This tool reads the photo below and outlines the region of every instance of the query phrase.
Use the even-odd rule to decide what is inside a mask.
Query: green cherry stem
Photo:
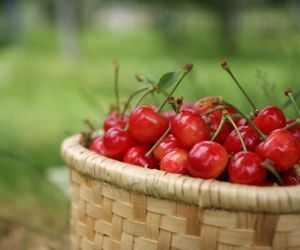
[[[224,115],[226,118],[232,125],[236,131],[242,145],[243,151],[247,151],[247,148],[245,143],[239,130],[237,126],[231,117],[229,113],[225,113],[225,115]]]
[[[157,146],[161,143],[163,139],[167,136],[171,129],[171,126],[169,126],[167,130],[164,133],[158,140],[150,149],[145,155],[145,157],[149,158]],[[178,114],[183,103],[183,97],[181,97],[176,100],[175,105],[176,115]],[[174,103],[174,97],[169,95],[168,102],[172,107]]]
[[[226,121],[227,120],[225,115],[222,114],[222,117],[219,125],[217,129],[213,135],[212,134],[211,141],[214,141],[220,132],[224,125]]]
[[[282,179],[276,169],[274,168],[273,163],[273,162],[269,160],[265,160],[262,164],[262,166],[274,175],[278,181],[281,186],[285,185],[284,184]]]
[[[257,110],[256,106],[254,104],[246,92],[240,84],[232,72],[227,61],[225,60],[224,59],[221,63],[222,68],[229,74],[234,81],[238,87],[250,104],[254,110]]]
[[[182,72],[180,77],[178,79],[175,85],[171,91],[162,103],[157,110],[157,113],[159,113],[167,103],[168,101],[168,96],[173,95],[173,94],[184,78],[188,73],[192,70],[193,66],[192,64],[185,64],[183,68],[183,72]]]
[[[217,107],[216,107],[201,114],[200,115],[201,117],[212,113],[219,110],[223,110],[226,108],[222,105]]]
[[[134,106],[134,108],[138,107],[139,105],[147,95],[154,91],[155,89],[151,87],[149,88],[148,86],[148,89],[142,93],[143,94],[139,97]]]
[[[87,127],[88,127],[89,131],[93,132],[94,130],[95,132],[95,128],[91,121],[89,119],[85,119],[84,122]]]
[[[130,95],[126,103],[125,104],[121,114],[120,119],[123,119],[128,108],[133,98],[140,93],[145,91],[149,89],[149,86],[146,86],[142,87]]]
[[[138,73],[136,73],[135,76],[136,80],[140,82],[145,82],[145,83],[150,85],[152,86],[156,86],[155,82],[142,74]],[[158,102],[156,97],[153,91],[151,94],[155,105],[158,106]]]
[[[118,87],[119,79],[119,71],[120,65],[118,61],[114,59],[113,64],[115,74],[114,81],[115,94],[116,100],[116,107],[117,111],[120,111],[120,106],[119,89],[119,85]]]
[[[297,118],[295,121],[287,125],[282,129],[287,130],[295,126],[300,124],[300,118]]]
[[[145,155],[145,157],[149,158],[157,146],[161,143],[163,139],[167,136],[171,129],[171,126],[169,126],[167,130],[164,133],[158,140],[150,149]]]
[[[288,96],[293,105],[297,112],[298,118],[300,118],[300,112],[299,107],[296,102],[293,95],[292,90],[291,88],[286,88],[285,91],[285,95]]]
[[[265,140],[267,137],[251,120],[240,111],[240,110],[230,103],[226,102],[228,101],[223,101],[223,105],[224,104],[232,108],[233,109],[242,117],[253,127],[263,140]]]

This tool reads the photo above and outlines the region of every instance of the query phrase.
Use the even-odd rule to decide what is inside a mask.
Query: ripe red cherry
[[[96,153],[100,154],[104,156],[108,155],[107,154],[106,150],[103,144],[103,137],[99,137],[95,139],[90,143],[89,148],[90,150],[95,152]]]
[[[288,129],[288,130],[299,143],[300,143],[300,125],[296,125],[292,127]],[[288,119],[287,122],[287,124],[289,124],[295,121],[296,120],[291,119]]]
[[[114,127],[114,128],[109,129],[105,134],[103,138],[103,143],[107,153],[107,156],[114,159],[118,160],[122,160],[125,153],[128,149],[135,145],[135,142],[129,132],[123,129],[118,127]]]
[[[296,164],[300,157],[300,146],[297,140],[293,137],[291,133],[283,129],[279,129],[274,131],[268,136],[266,140],[262,142],[256,147],[255,152],[259,154],[265,158],[270,160],[273,162],[274,166],[278,172],[283,172],[287,170]]]
[[[288,170],[282,173],[282,177],[284,184],[284,185],[288,186],[295,185],[300,185],[300,177],[296,172],[295,168],[293,167]]]
[[[178,148],[168,153],[161,159],[160,164],[160,169],[170,173],[183,174],[188,174],[188,169],[187,171],[188,163],[188,159],[187,161],[188,155],[188,151],[184,149],[180,148]]]
[[[154,111],[152,107],[144,105],[138,107],[130,114],[129,121],[129,131],[131,135],[135,138],[138,143],[145,145],[151,145],[155,143],[164,133],[168,129],[169,125],[168,119],[159,114]]]
[[[168,119],[169,123],[171,123],[176,115],[176,112],[173,110],[169,111],[164,111],[160,113],[162,116]]]
[[[281,109],[275,106],[268,106],[259,111],[259,112],[257,116],[253,121],[253,122],[263,133],[267,135],[274,131],[274,130],[282,128],[286,126],[286,119],[284,114]]]
[[[222,110],[217,110],[219,111],[216,111],[207,115],[204,115],[203,117],[207,122],[209,125],[210,130],[210,134],[213,135],[215,133],[219,126],[221,122],[222,116]],[[217,143],[223,144],[229,134],[229,130],[228,125],[229,124],[225,123],[222,128],[217,137],[216,137],[214,141],[219,142]],[[210,107],[209,109],[211,109]]]
[[[264,158],[257,154],[252,152],[240,152],[235,154],[229,163],[228,174],[230,182],[242,184],[253,185],[259,185],[265,182],[268,175],[268,171],[262,166],[263,161],[264,163]]]
[[[254,151],[256,147],[261,141],[260,139],[260,135],[254,130],[252,126],[248,125],[239,127],[238,128],[247,148],[247,150],[252,151]],[[229,135],[226,140],[223,146],[224,146],[227,152],[233,154],[243,151],[242,145],[236,130],[233,130]]]
[[[190,109],[186,109],[182,111],[173,119],[172,126],[171,130],[182,146],[188,149],[198,142],[205,140],[208,140],[210,137],[209,127],[208,126],[202,118],[200,117],[198,112],[194,110]]]
[[[180,107],[180,111],[182,111],[186,109],[194,109],[194,105],[193,104],[185,103]]]
[[[121,113],[119,112],[114,112],[108,116],[105,120],[103,126],[104,131],[108,131],[110,128],[114,127],[125,128],[126,125],[128,121],[128,115],[125,114],[123,118],[124,119],[120,119]]]
[[[218,106],[218,101],[219,101],[218,97],[212,96],[207,96],[198,100],[194,105],[194,109],[198,111],[201,114],[206,111],[203,110],[207,107],[212,108]]]
[[[153,152],[155,158],[160,161],[164,155],[165,155],[171,151],[172,151],[175,149],[180,147],[180,145],[178,141],[174,135],[172,134],[168,134],[158,145]]]
[[[126,164],[127,163],[151,169],[158,168],[158,162],[154,157],[152,154],[151,157],[147,158],[145,155],[148,151],[149,150],[147,147],[141,146],[133,146],[135,147],[131,147],[125,154],[123,160]]]
[[[188,155],[188,162],[189,160],[188,170],[191,175],[195,177],[198,177],[206,179],[214,178],[218,178],[225,169],[228,161],[228,156],[226,151],[224,147],[219,144],[215,142],[209,141],[203,141],[194,145],[194,146],[190,151]]]

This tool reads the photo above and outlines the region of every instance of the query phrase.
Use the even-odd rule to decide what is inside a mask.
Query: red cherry
[[[235,154],[231,160],[229,164],[228,173],[230,182],[242,184],[253,185],[259,185],[265,182],[268,175],[268,172],[262,165],[264,158],[257,154],[252,152],[240,152]]]
[[[187,171],[188,163],[188,159],[187,161],[188,155],[188,151],[184,149],[180,148],[177,148],[172,151],[168,153],[161,159],[160,164],[160,169],[165,171],[167,172],[179,174],[188,174],[188,169]]]
[[[213,108],[217,106],[218,106],[219,98],[214,96],[206,96],[206,97],[199,99],[194,105],[194,109],[198,111],[201,114],[206,111],[203,110],[207,107],[209,108]]]
[[[247,150],[252,151],[254,151],[257,145],[261,142],[260,137],[260,135],[254,130],[252,126],[248,125],[239,127],[238,128],[247,148]],[[242,145],[236,130],[233,130],[229,135],[226,140],[223,146],[224,146],[227,152],[230,153],[234,154],[243,151]]]
[[[226,151],[224,147],[219,144],[215,142],[209,141],[203,141],[194,145],[194,146],[190,151],[188,155],[188,159],[189,163],[188,167],[189,173],[193,176],[202,178],[207,179],[214,178],[218,178],[225,169],[228,161],[228,156]]]
[[[215,133],[219,126],[221,122],[223,110],[218,110],[211,113],[202,117],[207,121],[208,125],[209,123],[210,133],[211,135]],[[221,144],[225,141],[229,134],[229,130],[228,125],[229,124],[225,123],[222,128],[215,140],[213,140]],[[209,109],[211,109],[210,107]]]
[[[171,130],[182,146],[188,149],[198,142],[205,140],[208,140],[210,137],[209,128],[207,124],[205,122],[199,115],[197,111],[191,109],[187,109],[182,111],[173,119],[172,126]]]
[[[164,111],[160,113],[162,116],[168,119],[169,123],[171,123],[176,115],[176,112],[173,110],[169,111]]]
[[[172,151],[175,149],[180,147],[180,145],[178,141],[174,135],[172,134],[168,134],[158,145],[153,152],[154,155],[156,159],[160,161],[164,155],[165,155],[171,151]]]
[[[288,129],[288,130],[299,143],[300,143],[300,125],[296,125],[292,127]],[[287,124],[289,124],[295,121],[294,119],[288,119],[287,122]]]
[[[288,186],[295,185],[299,185],[300,183],[300,177],[296,172],[295,168],[293,167],[291,168],[286,171],[282,173],[282,180],[283,178],[284,185]]]
[[[138,107],[130,114],[129,121],[129,132],[136,140],[138,142],[145,145],[151,145],[155,143],[164,133],[168,129],[169,125],[168,119],[159,114],[154,111],[152,107],[144,105],[139,107]]]
[[[238,127],[247,125],[247,123],[246,119],[242,118],[238,118],[236,122],[236,124]]]
[[[107,156],[114,159],[118,160],[122,160],[125,153],[129,148],[135,145],[135,142],[129,132],[123,129],[118,127],[114,127],[114,128],[109,129],[105,134],[103,138],[103,143],[107,153]]]
[[[110,128],[114,127],[125,128],[128,121],[128,115],[125,114],[123,118],[124,119],[120,119],[121,113],[119,112],[114,112],[108,116],[105,120],[103,126],[104,131],[108,131]]]
[[[274,131],[274,130],[282,128],[286,126],[286,120],[284,114],[281,109],[275,106],[268,106],[259,111],[259,112],[257,116],[253,121],[253,122],[263,133],[267,135]]]
[[[185,103],[180,107],[180,111],[182,111],[186,109],[194,109],[194,105],[193,104]]]
[[[259,154],[265,158],[270,160],[273,162],[275,169],[279,172],[283,172],[287,170],[296,164],[300,157],[300,146],[297,140],[293,137],[291,133],[283,129],[279,129],[274,131],[268,136],[266,140],[262,142],[256,147],[255,152]]]
[[[107,153],[103,143],[103,137],[99,137],[95,139],[90,143],[89,148],[91,151],[95,151],[94,152],[102,155],[105,156],[107,155]]]
[[[123,160],[126,164],[127,163],[151,169],[158,168],[158,163],[156,159],[151,155],[152,156],[148,158],[144,155],[148,152],[149,149],[143,146],[133,146],[135,147],[131,147],[125,154]]]

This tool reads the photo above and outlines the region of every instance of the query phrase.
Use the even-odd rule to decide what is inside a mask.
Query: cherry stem
[[[296,175],[296,176],[300,178],[300,165],[298,164],[294,165],[293,169],[294,167],[294,171]]]
[[[156,89],[156,85],[154,81],[143,75],[139,73],[136,73],[135,76],[136,80],[140,82],[144,82],[153,86],[153,88],[155,87]],[[151,94],[155,105],[158,106],[158,102],[156,97],[153,91]]]
[[[224,59],[221,63],[222,68],[229,74],[234,81],[238,87],[250,104],[254,110],[258,109],[256,107],[246,92],[240,84],[232,72],[227,61],[225,60]]]
[[[178,114],[183,103],[183,97],[181,97],[175,100],[173,96],[169,96],[168,99],[168,103],[172,106],[176,113],[176,115]],[[171,129],[171,126],[169,126],[167,130],[164,133],[159,139],[150,149],[145,155],[145,157],[149,158],[157,146],[161,143],[163,139],[167,136]]]
[[[295,121],[289,124],[282,129],[287,130],[295,126],[300,124],[300,118],[297,118]]]
[[[225,101],[224,100],[224,104],[225,104],[233,109],[242,117],[253,127],[263,140],[264,140],[268,137],[251,121],[247,116],[246,116],[237,108],[233,105]]]
[[[164,133],[158,140],[150,149],[145,155],[145,157],[149,158],[157,146],[161,143],[163,139],[167,136],[171,129],[171,126],[169,126],[167,130]]]
[[[217,129],[213,135],[212,134],[211,141],[214,141],[220,132],[224,125],[227,119],[225,116],[225,115],[222,114],[222,117],[219,125]]]
[[[146,91],[139,97],[134,106],[134,108],[138,107],[139,105],[143,100],[146,96],[155,90],[153,87],[148,88],[150,87],[148,87]]]
[[[171,91],[160,106],[159,107],[157,110],[157,113],[159,113],[167,103],[168,101],[168,96],[173,95],[173,94],[184,78],[188,73],[192,70],[193,66],[192,64],[185,64],[183,68],[183,73],[182,71],[181,75],[177,81],[175,85]]]
[[[247,148],[245,142],[242,137],[242,136],[237,126],[231,117],[230,114],[226,113],[225,112],[225,116],[228,121],[229,119],[229,121],[232,125],[236,131],[240,141],[242,145],[243,151],[247,151]]]
[[[85,119],[84,122],[88,128],[90,132],[96,131],[95,130],[95,128],[91,121],[87,119]]]
[[[200,115],[201,117],[212,113],[219,110],[223,110],[226,108],[222,105],[217,107],[216,107],[201,114]]]
[[[115,91],[116,103],[116,107],[117,111],[120,111],[120,106],[119,89],[118,83],[119,81],[119,71],[120,65],[118,61],[116,60],[114,60],[113,63],[114,70],[115,72],[114,83]]]
[[[270,172],[275,176],[279,183],[279,184],[283,186],[284,184],[282,179],[276,169],[274,168],[273,163],[273,162],[269,160],[265,160],[262,164],[262,166]]]
[[[298,116],[299,119],[300,117],[300,112],[299,107],[296,102],[293,96],[292,90],[291,88],[287,88],[285,91],[285,95],[287,95],[295,108],[297,112]]]
[[[123,110],[120,116],[120,119],[123,119],[128,108],[130,104],[130,103],[132,100],[136,95],[149,89],[149,86],[144,86],[146,87],[143,87],[139,89],[130,95],[127,101],[124,106]]]

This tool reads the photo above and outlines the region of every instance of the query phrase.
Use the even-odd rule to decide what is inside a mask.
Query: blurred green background
[[[89,117],[99,128],[103,119],[108,112],[110,103],[114,101],[112,60],[117,59],[121,62],[120,81],[122,101],[132,91],[140,85],[133,77],[137,71],[156,81],[165,72],[174,70],[186,63],[194,63],[194,68],[176,93],[185,96],[185,102],[192,102],[206,95],[222,95],[245,111],[249,111],[250,107],[226,73],[220,67],[220,60],[227,57],[233,71],[259,107],[268,104],[282,105],[286,100],[282,92],[287,85],[299,91],[300,27],[300,2],[296,0],[277,0],[177,1],[151,1],[143,0],[129,1],[79,0],[2,0],[0,7],[0,194],[0,249],[32,249],[40,243],[51,249],[64,249],[68,229],[69,207],[68,197],[48,180],[47,173],[49,168],[64,166],[59,152],[61,142],[69,135],[85,130],[82,120]],[[285,111],[288,116],[294,116],[293,110],[290,106]]]

